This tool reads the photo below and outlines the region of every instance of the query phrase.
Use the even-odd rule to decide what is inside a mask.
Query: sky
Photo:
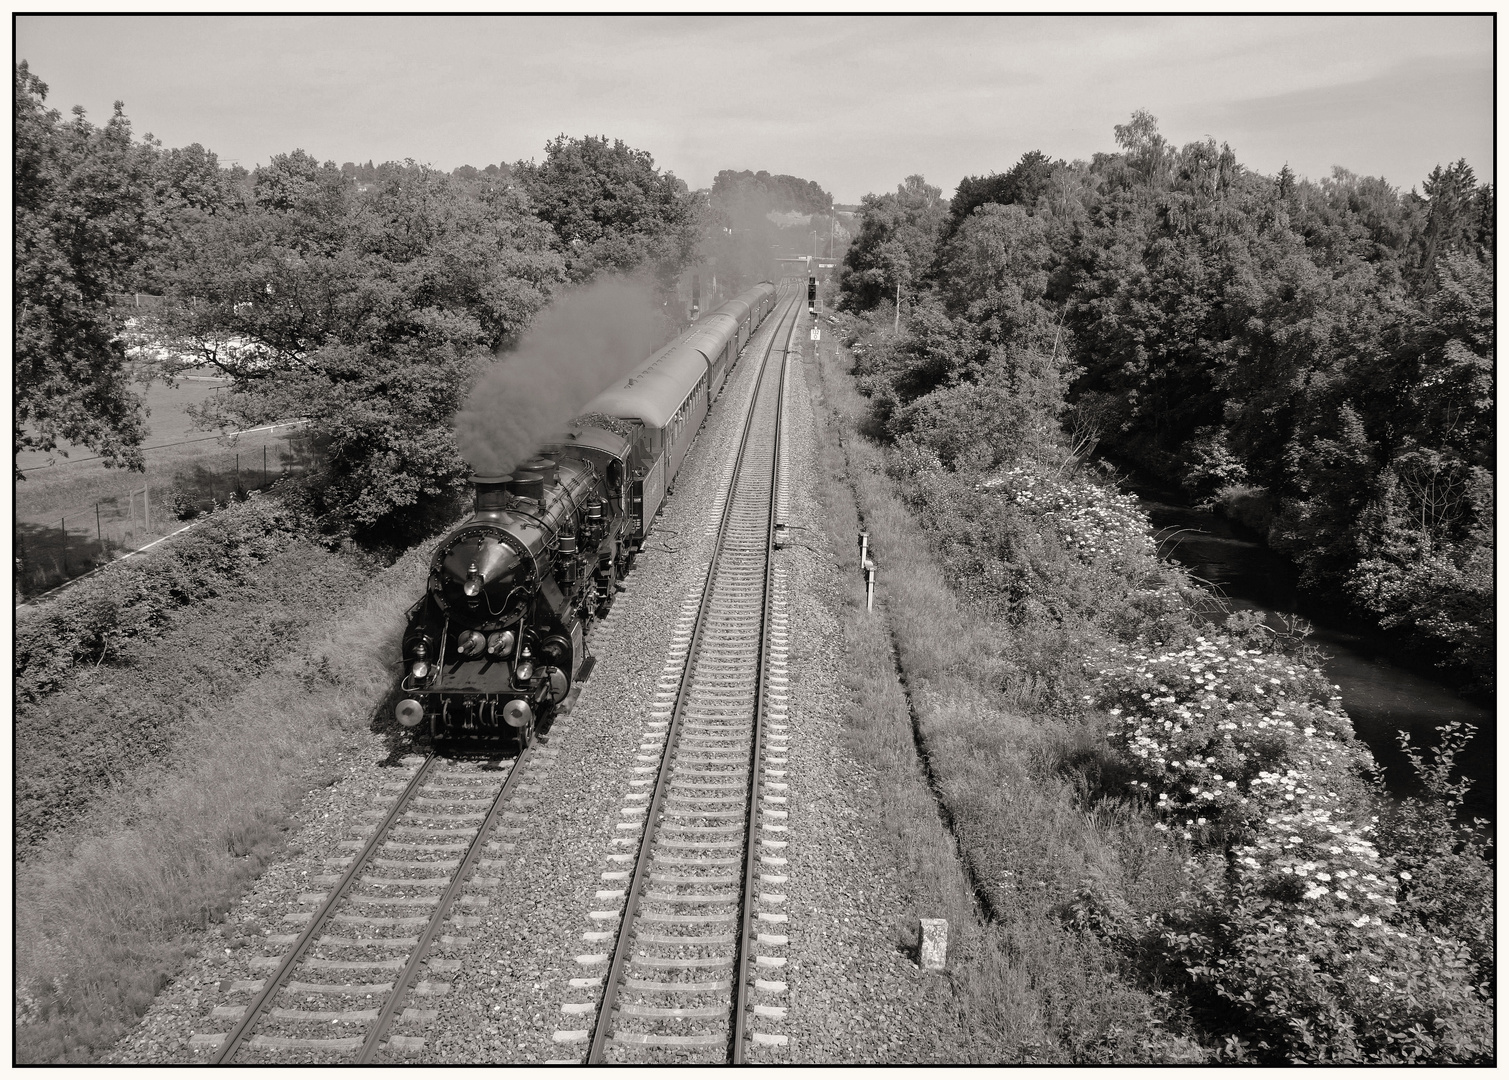
[[[948,195],[962,177],[1009,169],[1029,149],[1072,160],[1115,150],[1113,127],[1142,107],[1157,117],[1162,134],[1177,145],[1208,136],[1229,144],[1245,166],[1272,175],[1287,163],[1299,175],[1320,179],[1336,164],[1409,190],[1436,165],[1465,158],[1483,181],[1493,178],[1493,22],[1491,16],[1102,16],[884,17],[250,16],[22,16],[15,18],[15,52],[50,88],[48,104],[65,112],[77,103],[101,123],[119,98],[136,131],[176,147],[196,142],[248,168],[296,147],[337,163],[413,159],[445,169],[540,157],[556,134],[620,137],[693,186],[707,187],[721,168],[764,170],[812,179],[847,204],[919,172]]]

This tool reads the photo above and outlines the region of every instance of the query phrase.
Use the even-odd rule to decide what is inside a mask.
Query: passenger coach
[[[635,542],[641,544],[674,481],[689,448],[712,403],[723,388],[742,348],[775,304],[775,285],[763,282],[717,309],[619,384],[603,392],[584,407],[583,414],[599,413],[618,418],[631,425],[631,515]]]

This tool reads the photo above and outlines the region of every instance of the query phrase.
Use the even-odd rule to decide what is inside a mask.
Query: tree
[[[665,292],[673,288],[677,275],[690,260],[698,238],[697,202],[680,179],[656,169],[652,155],[605,136],[569,139],[563,133],[547,145],[544,163],[521,162],[513,169],[540,218],[553,228],[564,250],[570,280],[583,283],[602,271],[632,273],[643,268],[652,272]]]
[[[1026,152],[1016,165],[1005,174],[995,173],[981,177],[968,176],[961,180],[949,205],[949,218],[945,235],[950,237],[977,207],[992,203],[1004,205],[1018,204],[1031,208],[1040,196],[1048,191],[1056,166],[1038,150]]]
[[[840,308],[851,311],[868,311],[887,299],[896,304],[898,330],[902,298],[912,293],[932,264],[941,228],[948,212],[939,188],[927,184],[921,175],[912,175],[899,185],[895,194],[867,195],[862,199],[860,232],[846,254],[840,277]]]
[[[133,266],[143,253],[152,193],[153,154],[134,142],[120,101],[103,129],[92,126],[77,106],[71,122],[63,123],[57,111],[44,107],[48,89],[23,60],[15,70],[15,289],[13,446],[15,454],[25,450],[53,451],[64,440],[88,447],[112,465],[143,468],[140,446],[146,433],[144,399],[130,389],[131,373],[120,336],[123,321],[111,308],[111,293],[125,291]]]
[[[1492,218],[1492,193],[1489,187],[1480,195],[1472,168],[1462,158],[1446,169],[1437,164],[1423,184],[1427,205],[1427,222],[1420,244],[1419,280],[1426,290],[1434,288],[1434,275],[1438,257],[1447,252],[1485,250],[1484,241],[1491,238]]]
[[[334,166],[299,151],[275,157],[253,176],[253,198],[243,211],[198,221],[186,255],[169,280],[169,293],[182,301],[165,312],[159,328],[177,349],[225,372],[232,385],[198,412],[205,424],[245,426],[303,416],[324,452],[322,467],[304,485],[311,504],[332,533],[392,538],[423,518],[426,507],[456,491],[468,471],[455,446],[450,422],[481,364],[518,335],[566,275],[549,228],[535,217],[524,194],[488,179],[466,182],[412,162],[382,164],[366,192]],[[480,196],[468,197],[463,188],[481,183]]]
[[[1158,131],[1156,118],[1144,109],[1137,109],[1127,124],[1114,126],[1115,137],[1125,156],[1125,163],[1143,185],[1154,188],[1165,178],[1170,167],[1172,154],[1168,142]]]

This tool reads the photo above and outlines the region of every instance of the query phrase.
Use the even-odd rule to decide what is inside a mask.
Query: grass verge
[[[54,844],[16,870],[17,1062],[88,1062],[109,1046],[137,1019],[183,960],[187,935],[224,911],[284,843],[289,816],[310,787],[334,780],[326,761],[365,738],[392,687],[392,663],[406,610],[421,587],[428,554],[421,548],[408,553],[297,640],[284,657],[230,698],[204,703],[181,723],[181,737],[171,758],[137,771],[106,791],[68,834],[68,846]]]
[[[961,1028],[974,1036],[960,1060],[1053,1063],[1193,1062],[1203,1058],[1200,1048],[1179,1032],[1167,994],[1135,987],[1122,977],[1118,956],[1094,937],[1065,927],[1083,881],[1098,878],[1137,893],[1170,888],[1181,877],[1178,864],[1148,823],[1125,807],[1104,806],[1087,815],[1074,780],[1056,771],[1066,749],[1088,736],[1011,704],[1032,698],[1031,686],[995,684],[989,677],[999,670],[999,642],[988,624],[958,602],[933,559],[929,543],[893,490],[878,449],[858,434],[867,406],[826,349],[820,364],[826,437],[823,453],[825,514],[834,551],[847,552],[862,522],[881,568],[876,613],[867,613],[860,585],[850,587],[843,613],[852,704],[848,724],[855,752],[879,773],[889,799],[885,823],[905,887],[920,914],[947,917],[954,932],[949,978]],[[933,779],[933,797],[915,780],[924,766]]]
[[[370,559],[332,551],[286,536],[281,548],[244,567],[233,590],[228,581],[217,583],[225,591],[168,613],[160,632],[117,638],[107,655],[60,670],[61,685],[31,701],[18,694],[16,720],[21,736],[16,746],[15,831],[18,858],[29,858],[54,830],[67,827],[113,784],[127,782],[139,768],[175,755],[207,703],[226,700],[280,659],[295,651],[300,635],[365,589],[375,565]],[[117,571],[110,580],[80,585],[118,601],[129,587]],[[68,606],[77,626],[92,605]],[[139,569],[133,561],[120,568],[133,574]],[[181,553],[165,552],[156,558],[179,558]],[[119,622],[103,635],[120,630]],[[28,680],[28,690],[42,680]]]

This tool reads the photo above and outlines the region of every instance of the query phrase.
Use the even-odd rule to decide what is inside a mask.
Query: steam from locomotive
[[[541,313],[515,349],[483,373],[456,419],[456,436],[461,455],[480,475],[507,475],[533,454],[547,436],[562,429],[592,397],[639,365],[656,345],[658,317],[653,296],[647,288],[622,278],[608,278],[568,294]]]

